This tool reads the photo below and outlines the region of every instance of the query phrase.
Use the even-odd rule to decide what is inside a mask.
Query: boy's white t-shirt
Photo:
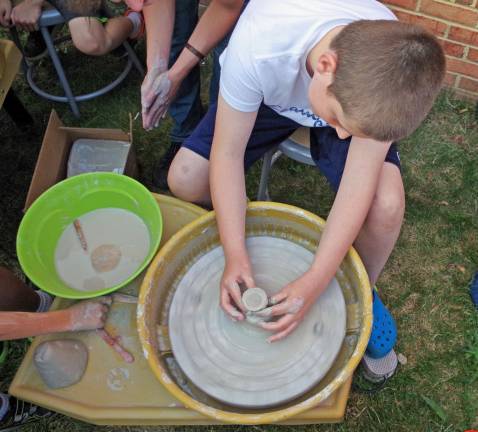
[[[304,126],[313,127],[325,126],[326,122],[314,114],[308,101],[308,89],[311,79],[306,69],[306,60],[309,52],[320,40],[324,35],[334,28],[360,19],[375,20],[381,19],[396,20],[395,15],[385,6],[375,0],[251,0],[241,16],[232,35],[228,46],[220,58],[221,67],[220,92],[225,101],[232,107],[243,112],[252,112],[258,110],[262,102],[280,114],[291,119]]]

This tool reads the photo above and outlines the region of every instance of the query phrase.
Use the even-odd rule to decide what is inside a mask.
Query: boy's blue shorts
[[[301,125],[286,117],[280,115],[262,103],[259,109],[256,121],[246,148],[244,164],[246,170],[256,161],[260,159],[270,149],[278,145],[292,134]],[[341,139],[337,136],[335,129],[331,127],[310,128],[311,134],[311,155],[320,171],[324,174],[333,189],[337,191],[341,180],[351,138]],[[207,159],[209,159],[214,132],[217,104],[213,104],[193,132],[183,143],[183,147],[187,148]],[[400,161],[397,146],[394,142],[390,148],[385,160],[395,165],[400,169]]]

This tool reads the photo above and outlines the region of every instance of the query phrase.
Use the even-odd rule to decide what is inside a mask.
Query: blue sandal
[[[476,272],[470,284],[470,294],[472,301],[476,308],[478,308],[478,272]]]
[[[365,353],[370,357],[376,359],[386,356],[393,348],[396,342],[397,336],[396,324],[392,316],[380,299],[375,289],[373,291],[373,322],[371,336]]]

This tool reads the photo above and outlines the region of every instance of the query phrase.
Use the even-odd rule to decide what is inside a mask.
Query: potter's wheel
[[[175,359],[188,378],[199,388],[211,396],[228,404],[248,408],[264,408],[289,401],[304,393],[318,383],[331,367],[340,349],[345,334],[346,316],[345,302],[339,285],[334,279],[309,312],[299,327],[284,340],[270,344],[265,340],[271,334],[246,322],[232,322],[219,307],[219,285],[224,267],[224,258],[222,248],[216,247],[201,257],[189,268],[177,287],[169,312],[169,328],[171,344]],[[247,246],[251,259],[256,284],[264,289],[269,296],[278,291],[286,284],[302,275],[309,267],[315,257],[310,251],[288,240],[263,236],[247,238]]]

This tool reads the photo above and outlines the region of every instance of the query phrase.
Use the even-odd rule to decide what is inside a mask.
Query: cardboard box
[[[75,140],[81,138],[114,140],[131,142],[131,145],[127,159],[124,174],[134,178],[137,178],[137,169],[136,158],[133,144],[132,125],[131,119],[129,134],[119,129],[83,128],[65,127],[54,110],[52,110],[37,161],[27,196],[24,211],[44,192],[53,185],[66,178],[67,166],[70,150],[72,145]]]
[[[21,61],[22,56],[20,52],[16,47],[13,42],[9,40],[1,39],[0,42],[0,109],[1,107],[18,71]]]

